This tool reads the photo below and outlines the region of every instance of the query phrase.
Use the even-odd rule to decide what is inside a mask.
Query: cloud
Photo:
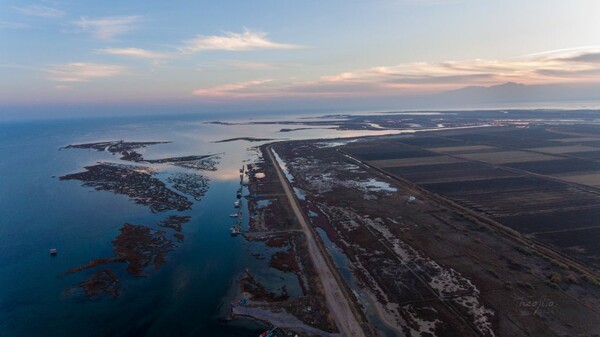
[[[239,61],[233,60],[231,61],[227,61],[226,60],[225,65],[230,66],[237,69],[244,70],[269,70],[281,68],[277,65],[269,63],[257,62]]]
[[[509,82],[515,82],[530,84],[579,83],[600,82],[598,75],[600,68],[600,51],[598,46],[580,48],[566,49],[533,54],[506,60],[487,60],[479,59],[433,63],[422,62],[401,64],[390,66],[382,66],[345,72],[335,75],[325,76],[311,85],[319,87],[332,87],[340,86],[351,87],[350,84],[361,83],[364,90],[365,85],[372,87],[370,91],[388,94],[390,90],[401,93],[430,92],[455,89],[469,85],[491,85]]]
[[[204,62],[196,68],[203,71],[206,70],[218,70],[225,69],[229,70],[234,69],[249,71],[262,71],[269,70],[288,69],[299,68],[302,64],[296,63],[268,62],[247,61],[243,60],[220,60],[215,62]]]
[[[274,49],[293,49],[302,48],[302,46],[289,44],[276,43],[269,40],[266,33],[260,32],[253,32],[247,29],[242,33],[235,33],[227,32],[220,36],[198,36],[197,38],[185,41],[183,45],[171,52],[160,52],[132,47],[126,48],[107,48],[97,50],[100,52],[113,55],[118,55],[138,58],[151,59],[157,62],[161,59],[175,58],[193,53],[212,50],[237,51],[242,51]],[[132,29],[133,24],[138,21],[138,16],[129,16],[131,17],[109,18],[105,18],[97,20],[91,20],[83,18],[76,23],[80,28],[91,31],[96,37],[107,39]],[[281,68],[273,64],[258,62],[235,61],[225,61],[218,64],[245,70],[264,70]]]
[[[65,14],[63,11],[53,8],[44,6],[36,5],[31,5],[24,7],[12,7],[16,10],[22,15],[38,17],[45,18],[54,18],[63,16]]]
[[[273,80],[267,79],[264,80],[255,80],[222,85],[209,88],[194,90],[193,94],[204,98],[213,99],[236,97],[240,98],[241,97],[245,98],[252,97],[264,97],[264,91],[262,91],[264,84],[271,82]]]
[[[126,56],[147,59],[163,59],[171,57],[172,55],[165,53],[151,51],[143,49],[135,48],[106,48],[98,50],[103,53],[114,55]]]
[[[140,20],[140,16],[132,15],[130,16],[117,16],[92,19],[86,17],[82,17],[78,20],[73,22],[74,25],[83,31],[87,32],[96,38],[101,39],[111,39],[119,35],[132,31]]]
[[[595,79],[598,83],[598,78],[600,78],[600,67],[594,69],[573,70],[565,69],[538,69],[537,72],[542,75],[549,76],[557,78],[568,78],[566,79],[576,78],[580,80],[587,79]]]
[[[278,95],[291,97],[292,96],[298,96],[303,97],[307,96],[314,97],[332,97],[355,96],[371,96],[375,89],[372,83],[350,82],[341,83],[326,81],[312,81],[314,82],[295,83],[291,83],[278,90]]]
[[[28,26],[27,25],[22,23],[12,22],[0,21],[0,29],[21,29],[28,28]]]
[[[587,46],[581,47],[554,50],[528,55],[523,58],[532,58],[544,62],[552,62],[566,64],[589,63],[600,63],[600,46]]]
[[[281,69],[285,67],[293,67],[293,64],[280,64],[261,62],[252,62],[236,60],[221,60],[214,62],[204,62],[196,67],[196,71],[205,71],[209,70],[216,71],[236,69],[236,70],[253,71],[261,71],[270,70]]]
[[[567,61],[573,61],[589,63],[600,63],[600,52],[592,52],[590,53],[582,53],[582,54],[565,59]]]
[[[525,55],[520,58],[540,58],[544,57],[555,58],[558,56],[572,55],[576,55],[581,53],[585,53],[590,51],[597,50],[599,46],[592,45],[590,46],[583,46],[568,48],[557,49],[539,52]]]
[[[388,66],[379,66],[343,72],[333,75],[323,76],[314,81],[292,82],[277,81],[266,85],[260,82],[244,82],[195,91],[197,95],[227,99],[299,97],[299,98],[322,97],[390,97],[408,95],[436,93],[471,86],[490,86],[510,82],[516,82],[530,85],[539,84],[589,84],[600,83],[600,62],[596,62],[600,54],[598,47],[587,47],[532,54],[509,59],[487,60],[483,59],[457,60],[434,63],[428,62],[405,63]]]
[[[187,40],[183,46],[179,48],[182,53],[191,53],[220,50],[225,51],[241,51],[285,49],[297,49],[303,47],[299,45],[287,44],[274,42],[269,40],[266,33],[262,32],[254,32],[246,29],[241,33],[226,32],[222,35],[206,36],[201,35],[193,39]]]
[[[418,84],[437,84],[460,83],[470,84],[477,81],[486,80],[491,78],[495,75],[488,73],[480,73],[476,74],[452,75],[424,75],[414,76],[392,75],[391,78],[386,81],[388,83],[395,83]]]
[[[123,73],[127,72],[127,68],[122,66],[108,64],[86,63],[70,63],[68,64],[51,66],[43,70],[50,75],[50,79],[57,82],[86,82],[94,79],[111,77],[123,74]]]

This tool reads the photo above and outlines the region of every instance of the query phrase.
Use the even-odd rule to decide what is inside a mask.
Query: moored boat
[[[239,225],[235,225],[230,228],[230,232],[232,236],[236,236],[241,233],[241,227]]]

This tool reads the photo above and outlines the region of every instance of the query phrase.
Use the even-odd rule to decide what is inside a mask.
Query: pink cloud
[[[267,79],[265,80],[255,80],[222,85],[208,88],[198,89],[193,91],[194,95],[209,99],[230,98],[247,98],[252,97],[257,98],[267,96],[269,91],[265,91],[264,85],[272,81],[272,80]]]
[[[51,80],[59,82],[86,82],[94,79],[111,77],[123,74],[127,72],[127,68],[122,66],[108,64],[86,63],[81,62],[79,63],[70,63],[68,64],[51,66],[44,69],[50,76]]]
[[[287,49],[295,49],[302,48],[302,46],[290,44],[274,42],[267,38],[267,34],[263,32],[255,32],[247,29],[240,33],[226,32],[222,35],[205,36],[201,35],[193,39],[185,41],[185,45],[180,48],[180,51],[184,53],[194,53],[198,52],[219,50],[226,51],[239,51],[262,50]]]

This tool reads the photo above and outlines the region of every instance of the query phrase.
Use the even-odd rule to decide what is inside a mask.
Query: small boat
[[[235,208],[239,208],[240,206],[240,201],[239,200],[234,202],[234,206]]]
[[[264,331],[261,335],[258,336],[260,337],[271,337],[276,329],[278,328],[274,327],[272,329]]]
[[[56,248],[53,248],[49,249],[49,254],[52,256],[56,256],[57,254],[57,250]]]
[[[234,218],[235,218],[239,216],[238,213],[233,213],[229,215],[229,217]]]
[[[241,192],[237,192],[239,193],[236,193],[236,196],[239,200],[242,196]]]
[[[240,227],[236,225],[237,226],[232,226],[230,229],[231,236],[236,236],[241,233],[241,229]]]

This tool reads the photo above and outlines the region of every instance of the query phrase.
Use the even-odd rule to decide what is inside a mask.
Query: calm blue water
[[[275,289],[285,285],[293,295],[295,278],[268,269],[268,259],[258,260],[251,256],[251,252],[268,254],[268,248],[262,244],[245,242],[241,237],[231,238],[228,230],[232,223],[233,202],[239,183],[239,168],[244,160],[255,159],[255,152],[247,150],[258,143],[236,142],[216,144],[212,141],[235,137],[309,138],[342,136],[332,130],[308,130],[281,134],[277,132],[282,126],[236,126],[206,125],[201,118],[183,117],[172,119],[154,117],[143,119],[94,119],[0,124],[0,337],[51,336],[255,336],[261,328],[250,322],[225,323],[219,318],[228,311],[230,297],[236,290],[236,278],[247,268]],[[76,149],[58,149],[69,144],[121,139],[131,141],[170,141],[174,143],[151,146],[141,151],[146,159],[186,155],[222,153],[217,172],[202,172],[211,179],[209,191],[201,201],[195,202],[191,211],[151,213],[146,206],[134,204],[125,196],[83,187],[76,181],[60,181],[55,177],[82,171],[84,166],[101,161],[119,162],[118,157],[108,153]],[[193,219],[184,225],[185,241],[167,256],[167,261],[159,271],[147,268],[148,277],[132,277],[126,273],[124,264],[109,265],[119,276],[122,291],[118,298],[103,297],[91,300],[80,296],[65,297],[65,290],[87,278],[89,270],[64,276],[60,273],[94,259],[114,256],[112,242],[125,222],[151,226],[172,214],[189,215]],[[50,247],[57,247],[60,254],[52,259],[47,252]],[[343,132],[344,136],[359,135],[352,132]],[[159,167],[168,171],[174,169],[164,165]]]

